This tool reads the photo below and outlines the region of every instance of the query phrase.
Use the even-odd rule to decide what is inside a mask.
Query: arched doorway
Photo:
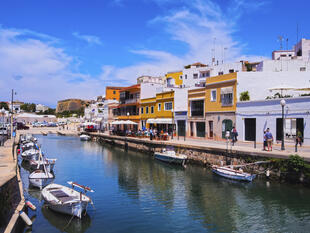
[[[231,131],[233,127],[233,123],[232,120],[228,119],[224,119],[222,122],[222,138],[225,138],[226,131]]]

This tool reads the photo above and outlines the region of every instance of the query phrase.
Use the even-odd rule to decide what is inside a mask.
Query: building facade
[[[227,74],[208,78],[206,81],[205,102],[205,120],[207,132],[207,138],[218,140],[224,139],[226,131],[230,131],[235,124],[235,116],[237,97],[236,95],[237,91],[237,73],[230,73],[232,74]]]
[[[282,108],[280,104],[280,99],[274,99],[270,100],[264,100],[252,101],[238,102],[236,112],[236,125],[240,140],[247,141],[256,141],[262,143],[264,138],[263,134],[266,129],[270,128],[275,140],[279,142],[282,138],[283,133],[282,122]],[[305,97],[291,98],[285,98],[286,104],[284,107],[284,125],[285,141],[290,141],[294,143],[295,138],[298,131],[302,133],[305,145],[310,145],[310,96]]]

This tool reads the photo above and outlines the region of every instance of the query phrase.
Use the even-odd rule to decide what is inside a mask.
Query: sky
[[[284,37],[283,48],[292,48],[298,38],[310,38],[310,0],[296,0],[293,5],[291,0],[87,0],[11,0],[1,2],[0,14],[0,101],[10,101],[11,89],[16,91],[15,99],[26,102],[42,103],[54,108],[59,100],[69,98],[93,99],[97,96],[104,95],[106,86],[127,86],[135,83],[138,76],[145,75],[164,75],[167,71],[181,70],[183,66],[196,62],[210,63],[214,50],[217,61],[231,62],[243,60],[258,61],[270,58],[272,51],[280,48],[279,35]]]

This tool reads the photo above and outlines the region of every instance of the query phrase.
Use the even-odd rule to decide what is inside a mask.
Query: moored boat
[[[82,141],[86,141],[90,140],[90,136],[83,134],[81,135],[80,136],[80,140]]]
[[[162,152],[155,152],[154,157],[155,155],[155,159],[157,159],[161,161],[171,163],[180,164],[184,165],[187,159],[187,156],[183,154],[178,154],[174,152],[176,151],[171,150],[167,150],[166,152],[165,150]]]
[[[52,182],[54,178],[55,178],[53,174],[47,171],[37,170],[36,170],[30,174],[29,177],[29,183],[33,186],[41,189]]]
[[[251,182],[256,176],[255,174],[252,174],[244,172],[241,170],[236,170],[229,167],[228,167],[213,165],[212,167],[212,171],[216,174],[226,178],[243,181],[247,181]]]
[[[72,188],[67,187],[59,184],[50,184],[45,187],[42,191],[42,195],[48,207],[49,208],[57,212],[72,215],[80,218],[82,217],[82,213],[86,211],[86,208],[89,203],[92,203],[91,199],[84,194],[88,191],[95,192],[88,187],[78,184],[74,182],[68,182],[68,184],[72,185]],[[84,193],[74,190],[74,186],[83,189]]]
[[[39,154],[39,150],[35,149],[31,149],[29,150],[24,151],[21,153],[21,157],[25,160],[36,160]]]

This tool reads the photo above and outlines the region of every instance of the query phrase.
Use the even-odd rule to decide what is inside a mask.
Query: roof
[[[140,84],[137,84],[127,87],[122,88],[120,91],[125,91],[133,89],[140,89]]]
[[[110,89],[119,90],[123,88],[125,87],[122,87],[110,86],[106,86],[106,89]]]

